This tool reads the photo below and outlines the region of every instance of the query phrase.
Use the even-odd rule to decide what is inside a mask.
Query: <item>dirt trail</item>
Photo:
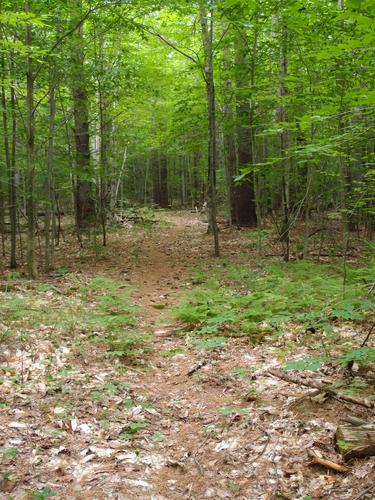
[[[170,500],[234,498],[251,500],[281,498],[301,500],[305,497],[347,500],[352,498],[359,478],[371,478],[371,460],[358,463],[353,473],[344,476],[307,466],[306,448],[315,445],[329,458],[334,422],[342,410],[339,403],[331,401],[328,407],[312,407],[308,400],[297,412],[289,405],[306,392],[266,375],[267,368],[280,365],[277,345],[252,346],[247,339],[229,338],[223,349],[199,350],[170,314],[181,293],[192,287],[190,280],[193,267],[198,264],[209,266],[218,265],[218,261],[211,259],[211,238],[205,234],[205,226],[195,214],[172,213],[166,217],[166,223],[157,225],[150,231],[126,231],[112,236],[107,256],[82,267],[82,273],[106,275],[134,286],[133,299],[139,307],[140,321],[138,332],[152,335],[152,352],[145,356],[144,364],[127,367],[84,349],[78,357],[74,349],[74,340],[62,334],[58,348],[36,336],[30,363],[30,387],[26,383],[20,394],[14,395],[12,386],[6,397],[13,398],[12,407],[1,410],[0,432],[8,432],[4,447],[18,447],[19,455],[9,459],[9,468],[17,472],[18,484],[0,482],[0,491],[12,491],[11,495],[0,493],[0,498],[25,499],[25,491],[40,491],[48,487],[62,499]],[[49,392],[36,376],[51,377],[53,364],[64,370],[59,376],[64,382],[61,395]],[[222,232],[223,255],[230,256],[241,248],[241,236]],[[69,420],[59,417],[62,403],[73,413]],[[7,363],[16,367],[17,356],[9,353]],[[201,365],[192,375],[188,372]]]
[[[153,354],[150,361],[152,368],[144,373],[133,373],[133,390],[152,403],[155,413],[144,417],[152,423],[147,432],[162,436],[161,443],[145,437],[140,446],[140,462],[127,469],[126,475],[134,487],[129,482],[126,490],[117,491],[113,498],[170,499],[236,498],[252,500],[278,498],[285,493],[285,498],[304,498],[307,494],[314,498],[347,499],[352,498],[350,478],[337,478],[323,470],[318,474],[306,465],[305,448],[313,443],[327,450],[331,447],[326,437],[333,429],[325,409],[315,412],[314,418],[310,418],[307,403],[307,418],[294,413],[290,406],[296,395],[296,389],[264,375],[268,367],[279,365],[277,347],[265,346],[252,347],[246,340],[229,339],[225,349],[202,351],[192,348],[185,335],[179,335],[180,326],[168,314],[171,307],[178,302],[179,295],[191,287],[190,274],[195,265],[216,266],[215,260],[211,259],[211,238],[205,234],[205,226],[195,215],[180,213],[167,216],[168,226],[159,228],[141,242],[137,265],[129,273],[130,282],[137,288],[135,299],[142,311],[142,331],[153,334]],[[223,255],[227,257],[237,253],[244,242],[237,236],[225,232],[221,234]],[[109,499],[113,493],[104,477],[100,482]],[[189,371],[201,365],[205,365],[190,376]],[[337,417],[341,407],[336,407],[331,413]],[[368,463],[360,471],[368,471]],[[237,376],[241,371],[248,376]]]
[[[176,214],[166,218],[170,226],[143,243],[138,269],[130,273],[130,282],[137,286],[136,301],[141,307],[143,312],[142,328],[154,335],[153,345],[155,353],[151,361],[153,368],[138,380],[144,391],[143,395],[164,413],[160,421],[160,429],[165,436],[167,456],[163,457],[164,467],[160,468],[156,474],[152,474],[152,491],[166,498],[187,498],[196,496],[216,497],[216,488],[203,495],[207,488],[207,473],[211,478],[212,486],[222,479],[223,472],[214,459],[207,471],[208,464],[201,465],[199,461],[210,436],[203,430],[219,419],[215,412],[228,400],[224,394],[228,388],[207,386],[198,382],[187,373],[201,362],[207,362],[206,357],[198,353],[187,352],[186,341],[175,335],[180,326],[168,319],[168,309],[178,301],[179,294],[190,287],[189,276],[192,266],[198,263],[203,251],[210,255],[210,240],[205,234],[205,226],[198,219],[181,214]],[[138,498],[146,498],[145,493],[133,492]],[[171,358],[162,355],[182,351]],[[158,306],[165,306],[166,309],[159,310]]]

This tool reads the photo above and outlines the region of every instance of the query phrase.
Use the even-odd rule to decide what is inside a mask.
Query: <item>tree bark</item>
[[[280,234],[280,238],[284,248],[283,252],[285,261],[288,262],[290,258],[290,199],[289,180],[290,162],[288,157],[289,139],[289,134],[285,124],[288,118],[284,100],[288,93],[286,81],[288,74],[288,28],[282,19],[281,34],[281,45],[280,68],[280,93],[281,103],[278,111],[279,119],[281,123],[282,130],[280,134],[280,152],[282,171],[282,221]]]
[[[45,269],[47,273],[53,268],[54,264],[55,222],[55,200],[54,177],[54,153],[56,102],[56,93],[55,86],[56,82],[55,73],[55,69],[52,65],[50,72],[49,109],[49,132],[47,158],[47,175],[46,198],[47,202],[45,220]]]
[[[2,115],[3,121],[3,138],[5,158],[5,164],[4,181],[0,183],[0,230],[2,237],[2,249],[3,257],[5,257],[5,240],[4,242],[5,234],[5,181],[6,175],[9,182],[11,174],[11,162],[9,140],[8,115],[5,83],[6,71],[4,54],[1,59],[1,77],[2,81],[1,90]],[[0,175],[0,180],[2,176]]]
[[[252,165],[254,161],[254,156],[253,111],[248,96],[246,96],[246,89],[251,81],[251,75],[255,68],[253,68],[256,46],[256,40],[251,62],[250,62],[246,40],[246,32],[241,30],[238,37],[236,52],[236,74],[237,128],[238,158],[238,168],[247,167]],[[241,184],[236,184],[233,190],[233,194],[235,210],[235,223],[241,227],[253,227],[257,225],[256,207],[253,175],[251,172]]]
[[[87,88],[87,84],[85,76],[85,67],[84,63],[85,57],[84,48],[84,32],[83,23],[81,23],[76,30],[73,41],[72,54],[73,77],[72,86],[74,117],[74,122],[75,126],[74,131],[76,146],[76,168],[77,172],[76,191],[76,219],[78,231],[85,229],[95,224],[95,205],[90,180],[92,175],[90,161],[89,109]],[[79,19],[82,15],[82,0],[72,0],[74,11]],[[73,23],[77,22],[74,18]]]
[[[99,97],[100,119],[100,217],[102,228],[103,247],[107,245],[107,232],[106,228],[107,222],[107,213],[110,206],[110,197],[111,191],[110,186],[109,149],[109,145],[110,123],[106,115],[106,111],[108,103],[105,95],[105,91],[101,88],[101,84],[99,82]]]
[[[27,86],[26,104],[27,110],[27,142],[26,146],[27,154],[27,158],[25,178],[25,192],[26,206],[27,228],[27,270],[29,279],[35,279],[37,276],[37,268],[35,250],[36,211],[36,205],[34,188],[35,172],[35,124],[34,101],[34,80],[33,67],[32,48],[33,36],[31,22],[26,26],[26,37],[25,44],[28,48],[27,67],[27,72],[26,76]],[[26,14],[32,13],[31,4],[31,0],[26,0],[25,5],[25,10]]]
[[[238,173],[238,162],[236,146],[235,112],[233,94],[233,84],[230,78],[230,72],[233,71],[231,60],[231,53],[230,46],[226,45],[223,50],[224,66],[224,71],[226,72],[224,84],[224,108],[223,113],[224,117],[223,132],[224,148],[225,170],[227,191],[229,211],[229,216],[231,224],[237,224],[235,198],[235,187],[233,179]]]
[[[347,460],[354,458],[361,458],[375,455],[375,424],[369,424],[365,423],[360,425],[343,425],[338,427],[335,436],[337,446],[343,455],[343,457]]]
[[[11,156],[11,169],[9,175],[9,209],[11,232],[10,268],[13,269],[17,268],[17,207],[16,168],[16,151],[17,129],[16,100],[14,73],[14,64],[11,58],[10,68],[11,76],[10,101],[11,107],[12,129]]]
[[[156,206],[160,206],[160,182],[159,159],[159,152],[155,150],[151,153],[152,157],[151,161],[152,171],[152,200],[154,205]]]
[[[205,60],[204,61],[204,74],[206,83],[206,87],[208,110],[208,186],[207,194],[208,202],[208,208],[209,228],[213,235],[214,241],[214,255],[218,257],[220,254],[219,239],[217,221],[216,181],[217,159],[217,140],[216,117],[216,105],[213,58],[214,13],[212,7],[209,13],[209,17],[204,4],[200,5],[200,19]]]
[[[168,173],[167,158],[165,154],[161,153],[159,159],[159,206],[162,208],[168,208],[169,206],[168,181]]]

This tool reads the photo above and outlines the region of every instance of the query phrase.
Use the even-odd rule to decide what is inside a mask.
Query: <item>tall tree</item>
[[[254,160],[254,114],[251,108],[249,96],[247,90],[251,83],[255,54],[255,48],[253,54],[249,54],[249,45],[246,30],[240,29],[238,34],[236,46],[236,57],[235,61],[236,69],[236,99],[237,121],[238,165],[240,170],[244,167],[252,167]],[[235,222],[238,226],[256,226],[257,222],[254,184],[252,171],[243,181],[235,186],[234,190]]]
[[[34,85],[35,79],[34,75],[33,46],[33,35],[31,21],[26,24],[26,37],[25,44],[28,50],[26,69],[26,81],[27,93],[26,97],[27,117],[26,125],[27,129],[27,144],[26,148],[27,154],[27,161],[25,177],[26,180],[25,185],[26,190],[25,194],[26,204],[27,228],[27,263],[28,277],[34,280],[37,276],[37,268],[35,244],[36,218],[36,203],[35,188],[34,184],[35,180],[36,161],[35,154],[35,120],[34,97]],[[32,0],[26,0],[25,5],[25,12],[28,17],[32,12]]]
[[[216,115],[215,78],[214,80],[213,50],[214,24],[214,3],[210,4],[209,11],[206,7],[205,2],[201,2],[200,7],[200,17],[204,54],[204,72],[206,85],[208,112],[208,188],[207,196],[208,202],[209,226],[214,238],[214,252],[215,256],[219,256],[220,252],[217,219],[216,179],[216,173],[218,161]]]
[[[72,79],[71,83],[74,113],[74,131],[76,147],[76,215],[77,227],[79,231],[90,227],[95,221],[95,204],[92,191],[92,182],[93,174],[91,168],[90,155],[89,110],[89,102],[86,73],[84,43],[84,21],[82,0],[70,0],[73,15],[72,18],[73,26],[77,26],[72,41],[71,65],[72,71]]]

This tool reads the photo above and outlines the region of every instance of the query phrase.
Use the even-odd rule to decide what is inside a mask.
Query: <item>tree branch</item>
[[[47,51],[46,56],[47,57],[52,54],[56,49],[64,40],[75,32],[89,16],[93,11],[95,9],[91,8],[90,7],[87,11],[79,21],[70,29],[58,38],[51,48]],[[42,69],[45,62],[41,62],[37,70],[35,71],[34,76],[34,82]]]
[[[158,38],[164,43],[170,47],[174,50],[190,60],[195,64],[199,66],[200,66],[200,62],[198,57],[197,60],[195,57],[187,53],[178,47],[172,42],[166,38],[161,34],[153,29],[143,25],[139,25],[143,30],[152,35]]]

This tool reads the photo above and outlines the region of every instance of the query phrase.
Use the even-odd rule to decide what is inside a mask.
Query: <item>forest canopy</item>
[[[208,207],[208,220],[215,238],[215,253],[219,253],[217,218],[222,212],[234,226],[262,227],[271,221],[277,228],[285,259],[289,260],[291,232],[302,221],[306,232],[302,253],[308,255],[312,220],[322,220],[335,211],[342,221],[342,245],[350,231],[360,231],[369,239],[373,234],[374,198],[374,22],[375,8],[372,1],[270,0],[164,1],[0,1],[1,110],[0,221],[4,257],[6,233],[11,235],[10,266],[17,267],[17,227],[27,225],[27,256],[29,277],[37,274],[35,233],[44,213],[45,234],[44,267],[52,267],[57,213],[74,215],[79,241],[87,228],[101,230],[106,243],[106,225],[116,212],[130,205]]]

